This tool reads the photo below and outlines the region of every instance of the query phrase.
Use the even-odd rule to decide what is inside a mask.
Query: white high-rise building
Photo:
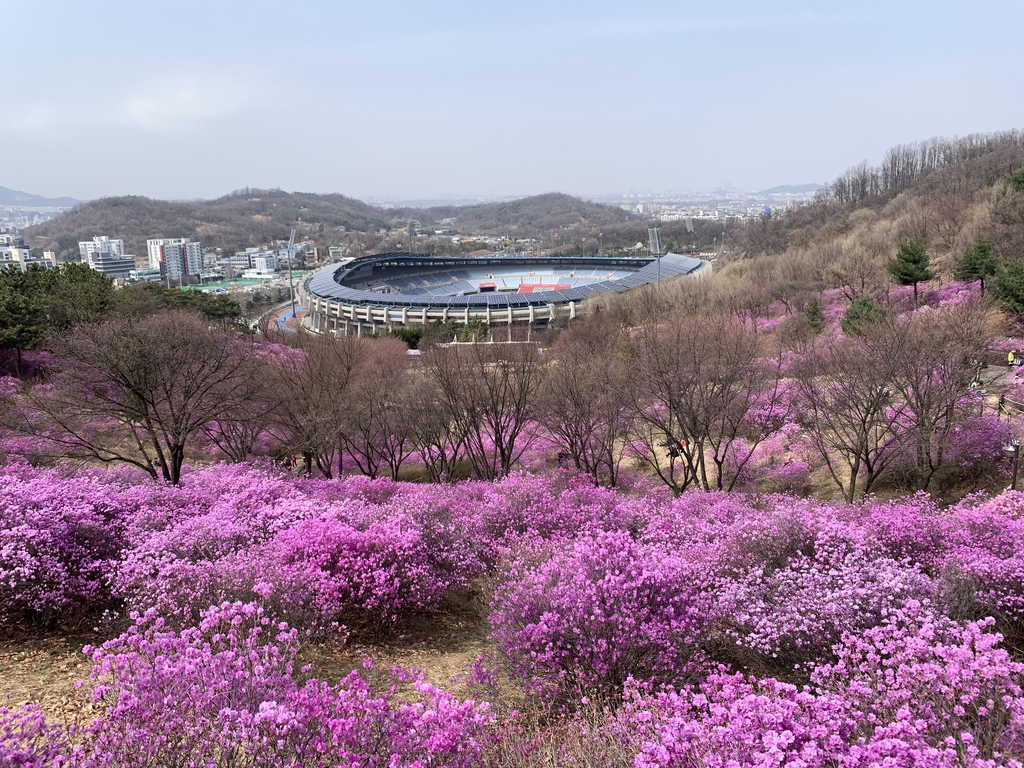
[[[8,245],[0,244],[0,270],[12,265],[23,273],[34,264],[44,268],[51,268],[56,266],[56,260],[51,252],[46,252],[42,258],[37,257],[32,255],[31,249],[14,245]]]
[[[203,269],[203,251],[201,242],[192,242],[189,238],[149,239],[147,245],[150,268],[160,268],[163,279],[179,280],[186,275],[192,275],[199,276]]]
[[[80,241],[79,245],[81,261],[86,262],[90,262],[90,257],[96,254],[120,257],[124,257],[124,241],[120,239],[111,239],[106,236],[98,236],[89,241]]]
[[[99,236],[90,241],[79,241],[81,260],[86,263],[93,269],[113,279],[127,279],[131,270],[135,269],[135,260],[133,256],[124,254],[124,245],[123,240],[117,239],[113,240],[106,236]]]

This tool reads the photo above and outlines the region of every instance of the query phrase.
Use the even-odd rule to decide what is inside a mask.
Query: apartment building
[[[152,239],[147,241],[147,247],[150,267],[154,269],[160,269],[164,279],[180,280],[187,275],[199,276],[203,269],[203,250],[201,242],[193,242],[188,238],[173,238],[169,239]]]

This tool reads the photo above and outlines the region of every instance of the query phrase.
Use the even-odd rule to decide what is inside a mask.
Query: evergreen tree
[[[923,244],[919,241],[910,241],[899,246],[896,257],[888,263],[887,268],[892,277],[901,285],[913,285],[914,291],[914,302],[916,307],[918,296],[918,282],[932,280],[935,275],[929,268],[930,260]]]
[[[22,352],[36,347],[45,337],[47,329],[46,315],[42,305],[33,295],[13,289],[4,281],[0,286],[0,349],[12,349],[16,351],[15,364],[15,374],[21,376]]]
[[[816,298],[811,300],[804,312],[808,325],[816,334],[820,333],[825,327],[825,316],[818,300]]]
[[[963,256],[957,263],[953,271],[953,275],[956,279],[967,281],[979,280],[982,296],[985,291],[985,278],[994,276],[999,272],[1000,262],[990,242],[986,240],[979,239],[975,246],[966,250]]]
[[[1000,272],[992,281],[992,292],[1005,310],[1018,314],[1024,313],[1024,261],[1019,260],[1009,264],[1006,269]]]
[[[45,305],[49,323],[52,328],[67,329],[78,325],[99,322],[107,319],[114,302],[115,289],[111,279],[83,263],[66,263],[55,269],[30,269],[29,274],[33,276],[33,283],[40,299]]]
[[[846,311],[840,323],[843,332],[849,336],[857,336],[864,335],[870,327],[884,320],[886,316],[885,311],[873,302],[871,298],[865,297],[853,301]]]

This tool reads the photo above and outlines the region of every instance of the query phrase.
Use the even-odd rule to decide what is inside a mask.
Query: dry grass
[[[449,604],[443,612],[416,617],[398,628],[392,637],[377,642],[307,643],[300,651],[299,666],[310,665],[308,675],[334,684],[354,669],[361,669],[366,656],[373,657],[376,668],[384,672],[394,666],[420,669],[429,682],[456,695],[465,697],[471,695],[464,682],[478,656],[489,649],[486,621],[470,600]],[[83,645],[100,643],[103,639],[94,634],[43,634],[25,633],[0,639],[0,706],[15,706],[28,703],[38,704],[50,715],[61,720],[76,719],[88,705],[83,695],[74,690],[74,682],[88,677],[92,665],[82,651]]]
[[[487,640],[487,625],[483,616],[469,600],[450,602],[442,612],[420,616],[405,622],[388,638],[372,642],[353,639],[343,645],[321,643],[306,645],[300,652],[300,663],[310,665],[309,676],[333,683],[353,670],[362,668],[364,658],[370,656],[379,670],[387,670],[394,667],[421,670],[428,682],[457,696],[470,696],[465,682],[474,661],[491,647]]]
[[[88,678],[91,664],[81,649],[84,645],[97,642],[92,635],[48,635],[42,636],[25,634],[0,640],[0,699],[5,699],[4,706],[14,706],[29,703],[39,704],[49,715],[62,719],[71,714],[80,712],[84,702],[73,688],[74,681]]]

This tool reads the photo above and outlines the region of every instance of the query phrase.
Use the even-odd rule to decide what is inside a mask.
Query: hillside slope
[[[323,246],[354,241],[356,235],[366,248],[377,247],[376,234],[380,229],[402,228],[408,220],[419,220],[427,229],[448,228],[463,234],[485,233],[537,238],[554,231],[582,229],[587,230],[631,222],[636,217],[625,211],[554,192],[513,201],[461,207],[413,208],[383,210],[346,196],[245,189],[211,201],[169,202],[136,196],[105,198],[81,204],[51,221],[24,230],[31,246],[69,251],[77,248],[77,241],[102,234],[123,239],[129,252],[144,254],[146,239],[162,237],[187,237],[200,240],[207,246],[235,250],[276,240],[286,240],[293,226],[301,239],[310,239]],[[445,219],[455,219],[454,224],[444,224]]]
[[[629,212],[609,206],[590,202],[563,193],[547,193],[511,201],[467,206],[445,206],[422,209],[408,208],[395,210],[396,215],[436,224],[450,218],[456,219],[452,228],[463,234],[484,233],[505,234],[520,237],[536,237],[554,230],[577,227],[592,228],[624,223],[637,218]]]
[[[138,196],[104,198],[80,205],[52,220],[25,230],[26,237],[32,246],[41,247],[67,246],[70,242],[102,235],[124,239],[127,251],[138,254],[145,253],[145,241],[152,238],[187,237],[200,240],[207,246],[234,250],[257,245],[276,239],[286,240],[293,226],[301,238],[335,240],[347,231],[375,231],[386,224],[381,211],[360,201],[340,195],[322,195],[246,189],[211,201],[169,202]]]
[[[980,237],[993,241],[1007,261],[1024,257],[1024,243],[1003,220],[1014,215],[1003,210],[1013,202],[1005,198],[1003,179],[1024,166],[1024,132],[1013,130],[991,134],[978,134],[949,139],[938,138],[893,147],[876,167],[864,162],[850,168],[817,193],[815,202],[780,215],[768,211],[743,229],[733,241],[733,255],[746,258],[779,254],[789,249],[830,249],[837,240],[852,234],[851,247],[856,250],[875,242],[870,248],[893,251],[897,243],[916,239],[926,244],[933,255],[955,258]]]

